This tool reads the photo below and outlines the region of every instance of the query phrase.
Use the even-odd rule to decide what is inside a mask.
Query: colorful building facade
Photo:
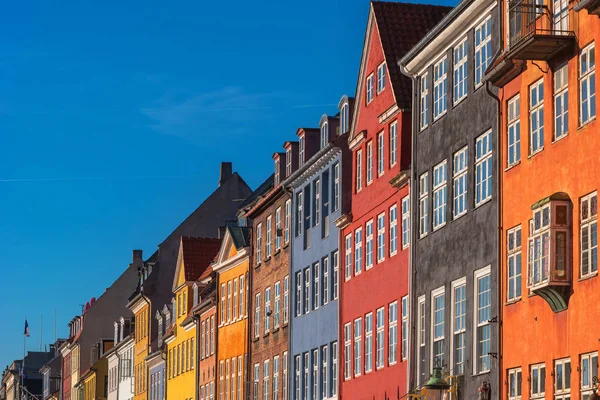
[[[193,312],[197,320],[198,355],[199,369],[198,399],[203,400],[214,400],[216,391],[217,357],[217,320],[218,312],[217,308],[218,304],[217,299],[217,275],[213,272],[211,264],[205,271],[198,281],[194,286],[195,296],[195,304]]]

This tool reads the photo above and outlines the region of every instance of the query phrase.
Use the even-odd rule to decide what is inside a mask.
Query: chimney
[[[132,253],[132,262],[141,261],[142,261],[142,250],[133,250]]]
[[[221,162],[220,167],[220,173],[219,186],[220,186],[228,179],[232,176],[232,163],[230,162]]]

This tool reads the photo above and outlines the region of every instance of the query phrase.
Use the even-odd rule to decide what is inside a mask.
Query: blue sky
[[[39,349],[40,314],[44,316],[43,343],[53,342],[53,312],[57,312],[58,337],[67,335],[67,323],[91,297],[99,297],[130,261],[132,248],[142,248],[148,257],[160,241],[214,189],[218,180],[218,165],[221,160],[232,161],[235,169],[254,188],[271,172],[271,155],[302,126],[316,126],[323,112],[333,113],[342,94],[354,95],[368,9],[368,0],[308,0],[300,2],[262,1],[193,2],[109,1],[6,2],[0,15],[0,260],[0,303],[5,317],[0,336],[0,368],[22,355],[23,325],[27,316],[31,330],[28,349]]]

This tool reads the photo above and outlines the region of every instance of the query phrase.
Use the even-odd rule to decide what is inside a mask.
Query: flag
[[[25,337],[29,337],[30,335],[29,326],[27,320],[25,320],[24,335]]]

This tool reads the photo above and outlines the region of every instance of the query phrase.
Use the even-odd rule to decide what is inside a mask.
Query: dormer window
[[[328,122],[325,120],[321,125],[321,131],[320,136],[321,140],[321,144],[320,148],[322,149],[326,147],[328,143],[329,139],[328,140],[329,135]]]
[[[302,167],[304,163],[305,149],[305,139],[304,135],[303,135],[299,137],[299,166]]]
[[[193,286],[193,305],[194,307],[198,305],[199,301],[199,292],[198,285],[196,282]]]
[[[163,328],[163,319],[162,314],[158,311],[157,311],[155,316],[157,320],[157,324],[158,326],[157,330],[158,338],[158,342],[159,346],[161,346],[164,333]]]
[[[114,344],[116,345],[119,341],[119,324],[118,322],[114,322]]]
[[[292,172],[292,149],[290,146],[286,151],[286,165],[285,176],[286,178],[290,176]]]
[[[119,342],[123,341],[124,337],[125,325],[125,320],[126,319],[122,318],[120,320],[120,327],[119,338]]]
[[[276,186],[279,184],[280,180],[280,163],[279,159],[276,159],[274,162],[274,185]]]
[[[340,134],[342,134],[346,133],[349,129],[349,104],[348,102],[344,102],[341,107],[340,110]]]

